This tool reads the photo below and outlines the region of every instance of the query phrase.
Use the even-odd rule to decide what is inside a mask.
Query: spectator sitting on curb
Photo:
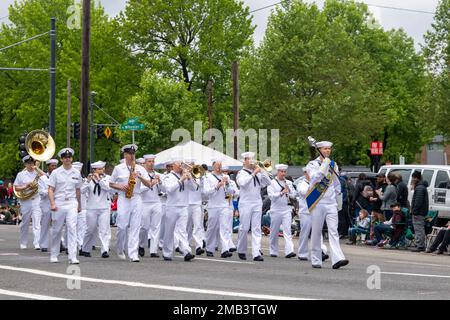
[[[356,243],[356,239],[358,234],[365,234],[369,231],[370,225],[370,220],[368,211],[362,209],[360,212],[356,222],[356,227],[349,228],[348,236],[350,241],[346,244],[351,245],[357,244]]]

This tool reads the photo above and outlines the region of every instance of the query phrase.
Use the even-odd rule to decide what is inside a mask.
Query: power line
[[[21,44],[35,39],[41,37],[50,33],[51,32],[45,32],[45,33],[38,35],[32,37],[18,42],[3,48],[0,48],[0,52],[10,48]]]
[[[378,7],[378,8],[394,10],[401,11],[417,13],[428,14],[434,15],[435,13],[430,11],[418,10],[406,8],[397,7],[389,6],[377,5],[373,4],[365,3],[367,6],[372,7]],[[250,13],[252,13],[264,10],[281,4],[287,0],[283,1],[280,1],[276,3],[250,11]]]
[[[0,20],[4,20],[3,19],[9,18],[9,15],[1,17],[0,16]]]

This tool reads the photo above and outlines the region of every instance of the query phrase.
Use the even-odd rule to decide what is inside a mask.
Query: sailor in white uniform
[[[76,257],[77,253],[77,216],[81,209],[81,194],[80,189],[83,183],[80,172],[72,166],[72,160],[74,153],[73,149],[69,148],[64,148],[58,154],[62,162],[62,166],[54,170],[50,176],[48,183],[49,188],[48,192],[52,214],[51,243],[51,253],[50,262],[54,263],[58,261],[58,256],[60,252],[60,243],[63,226],[65,221],[67,228],[67,244],[69,263],[74,264],[78,264],[79,262]]]
[[[83,242],[82,249],[83,247],[82,254],[86,257],[91,257],[91,252],[98,234],[101,244],[102,258],[109,258],[110,224],[110,208],[111,204],[110,197],[110,191],[111,189],[109,185],[110,180],[110,176],[104,174],[104,170],[106,163],[102,161],[98,161],[91,164],[91,166],[93,173],[89,175],[87,183],[84,184],[81,191],[88,194],[86,217],[87,228]]]
[[[154,165],[156,156],[152,154],[144,155],[145,163],[144,167],[147,171],[151,182],[150,188],[144,185],[141,186],[142,208],[142,215],[139,246],[139,254],[142,258],[145,254],[145,247],[149,248],[150,257],[155,258],[160,257],[157,253],[160,233],[162,211],[161,198],[162,193],[161,190],[161,183],[160,174],[154,171]]]
[[[33,243],[35,250],[41,250],[39,245],[41,228],[40,224],[42,212],[40,206],[40,196],[38,192],[28,199],[19,199],[20,207],[20,212],[22,216],[22,221],[20,227],[20,249],[26,249],[28,240],[28,231],[31,218],[32,219],[33,233],[34,236]],[[44,174],[36,171],[35,161],[31,156],[27,155],[22,160],[26,168],[18,173],[14,182],[14,187],[16,191],[22,191],[28,189],[31,184],[37,183],[39,188],[39,181]]]
[[[309,162],[307,166],[307,170],[310,176],[312,187],[320,191],[320,197],[315,200],[315,206],[309,206],[312,217],[312,225],[311,242],[312,246],[311,257],[311,263],[314,268],[321,268],[322,264],[322,259],[321,238],[324,221],[326,220],[330,244],[331,254],[332,268],[337,269],[350,263],[345,257],[341,249],[339,241],[339,235],[337,229],[338,224],[337,199],[337,194],[340,193],[341,187],[339,179],[334,172],[339,172],[336,164],[333,171],[331,167],[333,164],[330,159],[332,143],[327,141],[321,141],[316,144],[318,148],[323,155],[314,160]],[[322,185],[317,185],[322,181]]]
[[[87,189],[82,187],[81,189],[81,212],[77,216],[77,243],[79,251],[79,255],[82,255],[83,249],[82,247],[87,228],[86,217],[86,210],[87,206],[88,194]],[[81,173],[83,165],[83,163],[79,162],[73,162],[72,166],[76,169]],[[87,185],[87,179],[83,178],[83,185]],[[66,234],[66,240],[67,238],[67,232]]]
[[[275,167],[277,171],[277,174],[267,189],[268,195],[271,201],[270,214],[271,223],[270,228],[271,231],[270,236],[270,257],[278,257],[278,231],[281,225],[282,226],[284,241],[285,239],[285,257],[290,258],[295,257],[294,248],[292,240],[291,228],[292,220],[292,208],[289,204],[291,198],[295,198],[297,193],[291,181],[285,179],[287,172],[288,166],[283,164],[277,164]]]
[[[142,209],[141,208],[141,183],[150,186],[151,184],[147,171],[140,165],[134,163],[134,157],[138,147],[134,144],[130,144],[122,147],[121,151],[124,153],[125,159],[124,163],[117,165],[114,169],[110,181],[110,187],[118,190],[117,227],[117,254],[120,259],[126,260],[125,251],[127,246],[128,255],[131,262],[139,262],[138,251]],[[128,244],[126,242],[128,232]]]
[[[166,193],[164,181],[169,175],[172,170],[172,162],[173,161],[169,160],[164,163],[166,170],[160,177],[161,183],[160,187],[161,189],[161,198],[160,196],[162,209],[161,221],[159,238],[159,242],[158,249],[162,250],[165,228],[165,215],[166,211],[167,193]]]
[[[51,174],[57,167],[58,163],[58,159],[51,159],[46,161],[47,169],[47,173],[39,179],[39,184],[40,204],[42,213],[41,224],[40,239],[39,244],[42,252],[48,252],[49,247],[50,243],[50,237],[51,217],[50,202],[48,196],[48,181]]]
[[[232,256],[230,249],[234,248],[234,244],[230,247],[230,222],[232,225],[233,214],[230,210],[230,202],[232,201],[232,197],[237,193],[237,187],[230,177],[222,172],[222,160],[218,158],[212,160],[213,171],[205,177],[204,192],[208,199],[207,209],[208,211],[208,221],[206,235],[206,255],[212,257],[216,247],[218,246],[217,239],[217,235],[219,235],[222,258],[227,258]]]
[[[236,181],[240,189],[240,198],[239,202],[240,222],[238,236],[238,255],[241,260],[246,260],[247,244],[248,232],[251,226],[252,234],[252,253],[254,261],[263,261],[260,251],[261,243],[261,224],[262,206],[261,189],[266,186],[270,185],[271,181],[269,176],[258,166],[256,166],[255,154],[252,152],[246,152],[241,155],[244,160],[243,169],[239,171]]]

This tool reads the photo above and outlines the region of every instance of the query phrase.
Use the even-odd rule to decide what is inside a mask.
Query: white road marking
[[[199,260],[215,262],[229,263],[240,264],[248,264],[252,265],[254,264],[253,262],[249,262],[233,261],[223,260],[211,258],[201,258],[197,256],[193,259],[195,260]],[[185,258],[182,256],[175,256],[175,258]]]
[[[65,299],[56,297],[41,295],[27,293],[12,291],[0,289],[0,295],[4,295],[13,296],[31,299],[38,300],[67,300],[69,299]]]
[[[450,276],[444,275],[423,274],[408,273],[390,272],[379,272],[382,274],[398,275],[409,276],[426,277],[444,278],[446,278],[450,279]]]
[[[0,239],[0,243],[1,242],[7,241],[4,239]]]
[[[0,256],[19,256],[19,254],[17,253],[0,253]]]
[[[407,261],[386,261],[384,262],[391,263],[402,264],[413,265],[417,265],[432,266],[441,267],[450,268],[450,265],[431,264],[427,263],[418,263]]]
[[[87,277],[69,275],[44,271],[36,269],[22,268],[13,267],[4,265],[0,265],[0,269],[22,272],[45,276],[59,278],[106,284],[120,285],[132,287],[138,287],[155,289],[173,291],[191,293],[235,297],[270,300],[312,300],[308,298],[301,298],[286,296],[271,295],[251,293],[233,291],[211,290],[185,287],[150,284],[138,282],[102,279]]]

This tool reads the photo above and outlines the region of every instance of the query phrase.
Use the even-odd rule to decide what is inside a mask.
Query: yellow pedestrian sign
[[[104,136],[105,135],[108,140],[112,134],[112,132],[110,128],[108,127],[107,126],[104,132]]]

